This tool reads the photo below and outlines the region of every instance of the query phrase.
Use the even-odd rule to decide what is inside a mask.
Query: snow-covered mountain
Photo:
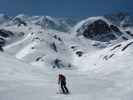
[[[84,64],[84,66],[80,69],[83,69],[83,71],[93,71],[97,73],[97,74],[99,73],[103,73],[105,76],[105,74],[108,75],[115,72],[112,71],[119,71],[119,70],[124,68],[125,67],[132,68],[132,59],[133,59],[132,55],[133,51],[132,53],[133,43],[133,39],[127,41],[125,41],[117,44],[110,47],[108,47],[102,50],[99,50],[95,51],[95,54],[90,53],[86,54],[78,59],[80,62],[79,64],[77,60],[77,66],[80,66]],[[108,70],[108,72],[105,71]]]
[[[120,26],[124,28],[129,27],[133,27],[133,16],[130,14],[126,12],[118,12],[120,13],[116,13],[105,15],[104,17],[111,21],[112,23],[118,26]]]
[[[120,41],[127,40],[132,38],[132,33],[130,31],[126,31],[126,29],[122,27],[118,26],[117,27],[114,23],[113,25],[113,22],[102,16],[98,16],[100,17],[92,17],[84,20],[78,23],[74,28],[72,32],[74,32],[77,37],[82,36],[89,39],[97,41],[106,42],[111,42],[111,43],[115,41],[117,41],[117,43]],[[133,27],[129,28],[132,29],[132,28]]]
[[[133,96],[132,93],[133,89],[132,82],[132,77],[133,71],[132,73],[133,55],[132,57],[133,51],[132,52],[133,46],[133,39],[127,41],[125,41],[104,49],[98,50],[96,50],[90,53],[84,54],[85,55],[79,57],[73,58],[75,60],[74,63],[77,68],[78,66],[78,70],[74,69],[75,70],[54,70],[44,69],[44,67],[38,66],[32,66],[15,58],[8,54],[0,53],[0,78],[1,76],[0,83],[0,99],[3,100],[30,100],[28,99],[37,100],[37,99],[44,100],[44,99],[51,100],[71,100],[75,99],[78,100],[82,100],[84,97],[84,100],[122,100],[120,99],[127,100],[132,100]],[[66,75],[67,77],[67,85],[72,94],[69,95],[57,94],[58,90],[57,81],[57,77],[58,73],[62,73]]]
[[[53,29],[58,31],[67,32],[71,30],[71,26],[72,28],[77,22],[81,20],[81,18],[75,18],[69,17],[71,18],[67,18],[63,17],[65,18],[46,16],[30,16],[22,14],[20,14],[14,17],[15,16],[11,17],[6,16],[8,15],[1,14],[0,17],[0,24],[3,26],[8,26],[17,25],[18,27],[22,25],[25,26],[30,25],[28,24],[33,24],[38,25],[45,29]]]
[[[133,38],[132,28],[131,26],[126,28],[124,26],[124,28],[119,25],[114,24],[113,21],[112,21],[105,17],[104,16],[90,17],[81,21],[77,22],[80,19],[60,18],[53,17],[47,16],[29,16],[22,14],[19,15],[15,17],[8,17],[9,20],[8,20],[4,22],[0,25],[1,35],[1,41],[2,46],[4,46],[5,51],[9,53],[17,58],[36,66],[49,66],[49,68],[67,68],[74,67],[74,65],[73,61],[75,61],[75,57],[78,58],[82,57],[84,55],[97,50],[106,48],[131,39]],[[61,27],[64,27],[66,31],[64,32]],[[67,25],[68,27],[64,26]]]
[[[83,98],[86,100],[132,100],[133,96],[132,95],[133,90],[132,83],[132,69],[133,53],[133,34],[132,17],[128,14],[123,13],[119,13],[114,15],[91,17],[84,19],[76,18],[62,18],[47,16],[29,16],[22,14],[14,17],[10,17],[3,14],[0,15],[0,46],[3,46],[4,52],[0,54],[0,64],[1,62],[0,73],[1,78],[0,87],[0,100],[21,100],[17,98],[22,97],[22,100],[27,100],[31,99],[34,100],[40,99],[41,100],[47,99],[48,100],[80,100]],[[60,96],[56,94],[56,77],[57,73],[64,73],[69,76],[69,88],[71,88],[71,96]]]

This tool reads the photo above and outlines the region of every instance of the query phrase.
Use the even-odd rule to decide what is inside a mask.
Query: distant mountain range
[[[119,13],[103,16],[90,17],[85,19],[79,18],[60,18],[48,16],[29,16],[22,14],[18,15],[14,17],[10,17],[3,14],[0,15],[0,44],[4,49],[4,51],[9,53],[17,58],[34,65],[44,66],[45,65],[55,68],[56,67],[61,68],[74,66],[73,61],[73,57],[81,57],[84,55],[94,51],[101,50],[106,48],[128,40],[133,39],[133,18],[130,14],[119,12],[121,13]]]

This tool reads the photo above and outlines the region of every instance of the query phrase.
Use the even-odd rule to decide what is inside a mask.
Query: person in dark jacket
[[[68,88],[66,86],[66,77],[64,75],[60,74],[59,73],[58,80],[58,84],[61,85],[61,89],[64,94],[69,94]]]

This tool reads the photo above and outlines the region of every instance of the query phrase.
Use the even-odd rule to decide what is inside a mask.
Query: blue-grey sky
[[[133,13],[133,0],[0,0],[0,13],[5,13],[9,15],[16,15],[21,13],[31,15],[42,15],[59,16],[92,16],[108,14],[114,12],[123,11],[131,13]]]

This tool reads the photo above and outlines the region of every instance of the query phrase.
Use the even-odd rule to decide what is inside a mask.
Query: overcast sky
[[[122,11],[127,12],[133,13],[133,0],[0,0],[0,13],[5,13],[9,15],[16,15],[21,13],[31,15],[42,15],[59,16],[72,16],[76,17],[81,16],[92,16],[108,14],[114,12]]]

